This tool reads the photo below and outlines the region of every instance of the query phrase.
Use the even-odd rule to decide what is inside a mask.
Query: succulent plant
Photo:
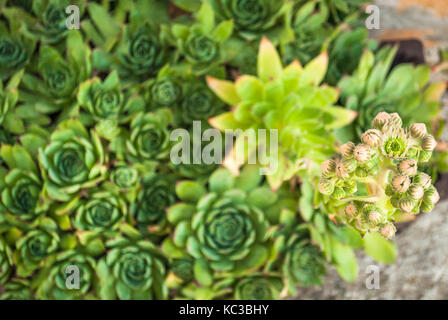
[[[171,31],[176,40],[176,44],[179,50],[180,55],[184,57],[187,62],[192,65],[192,69],[194,73],[199,74],[209,73],[211,69],[218,66],[223,62],[225,58],[221,50],[222,43],[228,39],[231,35],[233,30],[233,20],[222,21],[218,26],[215,22],[215,15],[211,6],[208,1],[204,1],[197,15],[198,22],[189,27],[181,24],[173,24]]]
[[[123,300],[138,299],[136,300],[159,299],[165,299],[167,296],[167,289],[164,283],[165,269],[165,264],[164,259],[153,244],[147,241],[142,240],[136,241],[131,241],[124,238],[111,239],[107,244],[109,250],[106,256],[99,261],[97,265],[97,270],[100,283],[100,296],[102,299],[109,300],[118,298]]]
[[[341,97],[344,105],[348,108],[358,112],[358,116],[353,125],[344,130],[345,141],[361,137],[362,133],[369,129],[371,123],[375,116],[380,112],[398,113],[403,120],[404,124],[408,125],[417,121],[422,122],[430,126],[434,120],[439,115],[441,106],[440,98],[445,89],[445,84],[441,83],[428,84],[430,73],[429,67],[425,65],[414,67],[407,64],[399,65],[389,73],[391,65],[396,54],[396,48],[385,47],[375,55],[369,50],[365,51],[357,69],[352,76],[343,78],[338,85],[342,88]]]
[[[30,59],[35,47],[34,41],[24,38],[22,34],[18,30],[20,27],[19,21],[10,18],[9,23],[9,28],[2,20],[0,24],[0,80],[2,81],[6,80],[26,66]]]
[[[6,284],[5,285],[4,291],[0,296],[0,300],[33,300],[35,299],[30,288],[29,281],[18,278],[15,279],[13,279]]]
[[[258,77],[245,75],[238,78],[235,84],[229,81],[208,78],[209,87],[224,101],[234,107],[233,111],[224,113],[210,120],[210,124],[219,130],[232,129],[250,130],[267,129],[278,130],[278,169],[267,176],[272,187],[277,189],[284,180],[288,180],[298,172],[303,174],[316,170],[317,164],[331,154],[333,139],[332,130],[343,126],[351,122],[356,114],[344,108],[333,106],[338,97],[338,90],[327,86],[319,86],[326,72],[328,61],[328,55],[324,52],[303,68],[297,60],[284,69],[275,47],[265,38],[261,41],[258,59]],[[263,142],[260,137],[255,145],[248,146],[249,151],[257,150]],[[232,170],[237,171],[239,164],[231,163]],[[241,139],[245,139],[245,135],[240,135]]]
[[[433,187],[430,176],[417,170],[420,162],[428,162],[437,143],[432,135],[428,134],[425,124],[421,123],[414,123],[407,129],[402,129],[402,120],[397,113],[389,114],[381,111],[374,119],[372,123],[372,128],[362,134],[362,143],[356,145],[352,142],[348,142],[340,147],[341,156],[322,163],[322,175],[319,185],[319,191],[325,195],[325,204],[328,213],[333,213],[343,222],[349,224],[363,234],[367,232],[378,232],[386,238],[393,238],[395,231],[393,222],[397,220],[404,214],[417,214],[421,211],[430,212],[439,199],[438,191]]]
[[[12,258],[12,254],[11,250],[2,238],[0,238],[0,284],[2,284],[8,281],[10,276],[12,272],[12,267],[13,263]]]
[[[273,276],[269,277],[264,275],[254,275],[250,276],[244,277],[237,281],[235,288],[235,294],[234,298],[237,300],[275,300],[279,298],[283,287],[283,283],[281,278]]]
[[[99,182],[104,180],[106,172],[105,161],[106,156],[100,139],[95,131],[91,131],[90,135],[84,126],[79,122],[75,120],[67,120],[61,123],[51,135],[49,144],[44,147],[39,149],[39,160],[45,186],[46,194],[52,199],[68,202],[81,190],[94,187]]]

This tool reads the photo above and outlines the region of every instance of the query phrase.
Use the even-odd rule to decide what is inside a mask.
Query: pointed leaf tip
[[[208,76],[207,75],[206,80],[207,84],[212,91],[222,100],[228,104],[233,106],[239,103],[241,99],[239,97],[234,83],[225,80],[221,80]]]
[[[258,75],[262,80],[266,82],[279,77],[282,73],[283,69],[281,61],[277,51],[274,45],[270,41],[267,37],[263,37],[260,43],[259,51],[258,56]]]

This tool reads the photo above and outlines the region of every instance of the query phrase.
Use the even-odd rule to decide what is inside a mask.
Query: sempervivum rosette
[[[181,53],[185,58],[186,62],[192,65],[193,71],[198,74],[203,74],[210,71],[214,67],[219,65],[225,58],[221,51],[221,47],[224,41],[228,39],[232,33],[233,29],[233,20],[223,21],[217,27],[215,23],[215,15],[209,2],[205,1],[202,5],[197,15],[197,22],[190,27],[179,24],[172,25],[172,33],[176,39],[176,43]]]
[[[238,280],[235,286],[234,297],[237,300],[277,300],[280,296],[280,294],[283,288],[283,282],[281,277],[271,276],[261,274],[257,275],[247,276]]]
[[[5,219],[11,223],[18,223],[22,222],[32,223],[42,212],[42,208],[39,208],[38,202],[43,188],[43,183],[37,166],[29,152],[24,147],[17,145],[12,146],[8,145],[3,145],[0,151],[1,157],[9,169],[4,172],[0,171],[0,175],[1,203],[3,206],[2,214]]]
[[[24,129],[17,122],[12,115],[15,106],[18,100],[18,92],[17,87],[19,84],[22,74],[22,71],[11,78],[5,88],[2,81],[0,81],[0,125],[3,127],[1,131],[6,130],[13,132],[18,133]],[[4,140],[0,138],[0,141]]]
[[[0,20],[0,80],[5,80],[24,67],[28,62],[31,56],[35,46],[34,42],[23,38],[18,31],[20,26],[19,21],[15,21],[11,20],[9,31],[6,25]]]
[[[187,80],[183,86],[183,94],[184,98],[180,104],[178,104],[174,114],[176,124],[185,127],[190,127],[196,119],[198,121],[203,121],[222,113],[224,105],[212,92],[203,81],[188,76],[185,80]]]
[[[124,238],[119,238],[108,241],[107,245],[109,249],[107,255],[98,262],[97,269],[100,281],[100,298],[107,300],[115,299],[128,300],[166,299],[167,295],[167,288],[164,283],[165,271],[165,260],[158,250],[152,243],[143,240],[135,241],[131,241]]]
[[[212,284],[213,277],[222,273],[231,274],[243,274],[252,272],[260,267],[267,261],[272,243],[267,233],[269,222],[263,211],[267,211],[278,201],[277,196],[265,186],[259,186],[261,178],[257,167],[249,166],[242,174],[243,178],[234,179],[227,169],[219,169],[212,174],[208,183],[209,193],[202,184],[191,181],[184,181],[177,184],[176,193],[183,202],[176,204],[169,208],[167,213],[169,222],[173,225],[174,233],[172,238],[167,238],[163,244],[163,248],[167,255],[177,259],[188,255],[194,258],[194,277],[201,285],[208,286]]]
[[[99,188],[97,189],[90,189],[86,197],[80,199],[76,205],[72,210],[73,214],[73,223],[76,228],[80,230],[87,231],[105,232],[117,229],[120,223],[124,222],[126,220],[128,213],[127,204],[123,196],[115,193],[104,188]]]
[[[104,150],[100,139],[94,129],[89,133],[81,123],[75,120],[67,120],[60,124],[51,135],[49,144],[44,147],[39,149],[39,159],[42,169],[42,174],[44,178],[46,193],[50,198],[61,201],[68,201],[74,197],[80,190],[93,187],[105,178],[106,172]]]
[[[168,128],[172,121],[172,114],[170,110],[163,108],[151,113],[140,113],[133,119],[130,125],[130,135],[126,142],[127,151],[126,156],[130,162],[153,161],[163,159],[168,156],[170,148],[170,142]]]
[[[12,263],[13,265],[12,256],[12,252],[11,250],[4,240],[0,237],[0,284],[7,282],[12,272]]]
[[[260,37],[264,34],[274,34],[278,36],[283,31],[288,28],[285,17],[291,9],[290,2],[283,0],[210,0],[211,4],[218,18],[226,20],[233,19],[235,29],[242,38],[250,40]]]
[[[140,166],[134,166],[126,164],[125,162],[120,161],[115,163],[113,168],[110,173],[110,187],[117,192],[123,194],[129,202],[133,202],[136,196],[137,191],[140,181],[140,172],[145,170],[139,170]]]
[[[68,250],[57,255],[43,268],[37,278],[39,281],[36,293],[37,298],[47,300],[64,300],[91,299],[96,297],[98,281],[96,273],[96,262],[94,258],[90,256],[74,250]],[[68,278],[76,275],[80,277],[74,281]]]
[[[322,276],[326,273],[325,260],[323,253],[321,252],[319,248],[311,243],[309,232],[305,226],[298,226],[292,233],[290,237],[286,240],[285,251],[285,260],[282,268],[284,276],[286,277],[288,289],[291,292],[295,292],[295,287],[298,285],[302,286],[319,285],[322,283]]]
[[[24,113],[28,112],[32,114],[39,113],[53,113],[72,106],[76,100],[76,94],[79,84],[90,76],[91,71],[90,54],[90,48],[84,43],[81,33],[76,30],[72,30],[69,34],[65,43],[66,46],[65,57],[55,48],[47,45],[41,45],[36,63],[32,65],[29,72],[24,74],[22,84],[23,88],[20,93],[19,99],[24,102],[21,109]],[[66,113],[70,112],[70,109],[65,109]]]
[[[11,280],[5,284],[3,293],[0,294],[0,300],[33,300],[35,299],[33,295],[31,290],[29,281],[20,278],[16,278]]]
[[[55,222],[49,218],[44,218],[39,223],[38,227],[24,232],[23,236],[18,239],[15,244],[15,249],[13,257],[14,259],[14,263],[17,267],[17,275],[21,277],[26,277],[31,275],[35,270],[44,265],[46,260],[52,255],[56,253],[59,248],[61,239],[57,232],[57,226]]]
[[[131,204],[130,209],[132,215],[141,228],[155,234],[158,234],[166,232],[166,226],[167,222],[165,209],[172,205],[176,200],[175,187],[176,177],[171,175],[158,173],[146,175],[142,180],[142,183],[138,190],[135,201]]]
[[[68,16],[65,9],[71,5],[76,5],[78,8],[81,16],[83,15],[85,0],[79,0],[72,1],[66,0],[34,0],[31,6],[24,5],[17,7],[10,7],[5,10],[5,15],[12,19],[19,19],[23,22],[22,31],[29,38],[43,42],[52,44],[57,43],[66,38],[70,30],[67,27],[67,22]]]
[[[131,114],[140,111],[144,109],[144,103],[143,99],[135,94],[130,89],[123,92],[120,84],[120,80],[116,71],[114,71],[107,76],[103,82],[97,77],[96,77],[81,84],[79,88],[77,99],[80,106],[87,113],[85,121],[86,125],[90,125],[95,121],[99,121],[109,119],[115,120],[119,123],[123,123],[129,121]]]

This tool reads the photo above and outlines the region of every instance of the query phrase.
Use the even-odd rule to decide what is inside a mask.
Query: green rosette
[[[164,283],[165,269],[165,262],[163,257],[154,245],[147,241],[142,240],[133,242],[124,238],[119,238],[108,241],[107,246],[109,249],[107,255],[98,262],[97,269],[100,281],[100,295],[101,299],[108,300],[118,299],[123,300],[140,300],[163,299],[167,299],[167,288]]]
[[[3,21],[0,21],[0,81],[8,80],[7,79],[25,67],[29,61],[31,57],[35,47],[34,41],[24,38],[19,31],[20,25],[20,20],[10,19],[9,22],[9,29]]]
[[[254,275],[245,277],[238,280],[235,286],[234,293],[234,299],[239,300],[276,300],[280,298],[280,294],[283,288],[283,282],[281,277],[272,276],[264,275]]]
[[[140,113],[133,119],[130,125],[130,134],[126,142],[127,153],[125,155],[129,162],[151,161],[155,161],[167,158],[170,150],[170,136],[168,131],[168,127],[172,122],[172,113],[170,110],[163,108],[151,113]]]
[[[290,14],[292,7],[290,2],[282,0],[211,0],[210,2],[217,17],[221,20],[233,20],[235,30],[240,37],[249,40],[259,39],[262,35],[270,35],[274,38],[288,37],[289,29],[287,22],[287,16]]]
[[[96,297],[98,286],[98,279],[96,273],[96,262],[94,258],[88,255],[79,252],[75,250],[69,250],[59,254],[43,268],[37,278],[39,280],[36,295],[38,299],[47,300],[69,300],[92,299]]]
[[[4,208],[2,215],[9,223],[14,224],[33,223],[43,212],[44,208],[38,203],[41,197],[43,188],[43,183],[38,168],[31,155],[24,147],[17,145],[12,146],[4,144],[0,150],[0,154],[9,169],[3,172],[0,169],[0,185],[1,203]]]
[[[274,206],[278,199],[276,195],[265,186],[259,186],[261,177],[256,166],[248,166],[242,175],[244,179],[236,179],[225,169],[219,169],[213,173],[208,182],[210,192],[202,185],[196,182],[188,181],[179,182],[176,187],[176,193],[183,202],[171,206],[167,211],[168,221],[173,225],[174,233],[172,238],[167,238],[162,246],[167,255],[173,258],[184,258],[189,255],[194,259],[194,277],[201,286],[211,286],[214,276],[221,274],[245,274],[250,273],[262,266],[268,259],[271,242],[267,233],[269,222],[263,212]]]
[[[45,182],[46,193],[49,198],[65,202],[69,201],[75,197],[80,190],[94,187],[105,178],[106,174],[105,157],[104,150],[100,139],[94,129],[89,133],[81,123],[75,120],[67,120],[60,124],[51,135],[49,144],[44,147],[39,149],[39,160],[43,177]]]
[[[61,239],[57,232],[57,226],[55,222],[49,218],[46,218],[41,221],[37,228],[26,231],[15,243],[15,250],[13,255],[14,263],[17,268],[17,275],[21,277],[27,277],[33,274],[35,270],[44,266],[47,259],[57,252],[60,246]]]
[[[135,200],[130,206],[130,211],[137,224],[145,231],[154,234],[161,234],[166,233],[167,222],[165,209],[173,204],[177,198],[175,192],[176,177],[168,174],[148,174],[143,179]]]
[[[0,300],[36,300],[30,288],[30,284],[27,280],[19,278],[15,278],[5,284],[3,293],[0,294]]]

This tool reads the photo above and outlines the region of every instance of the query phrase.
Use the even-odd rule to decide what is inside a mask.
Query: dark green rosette
[[[198,22],[189,27],[181,24],[174,24],[171,31],[176,40],[176,44],[180,53],[185,59],[187,63],[191,64],[193,72],[197,74],[210,74],[211,70],[219,65],[225,58],[221,51],[221,47],[226,40],[230,37],[233,31],[233,24],[232,20],[223,21],[218,25],[215,24],[215,16],[212,8],[206,0],[199,10],[196,18]]]
[[[203,81],[190,77],[186,77],[183,87],[183,101],[175,107],[174,117],[176,125],[184,127],[190,127],[193,125],[193,121],[205,121],[214,116],[221,114],[224,110],[224,105],[207,86]]]
[[[250,40],[258,39],[265,35],[276,39],[287,38],[291,37],[291,31],[289,27],[287,18],[292,9],[292,3],[284,0],[210,0],[211,4],[215,13],[220,20],[233,20],[235,30],[239,36],[245,39]]]
[[[46,218],[41,220],[37,228],[34,228],[27,231],[16,241],[15,246],[16,249],[13,255],[14,263],[17,268],[17,275],[21,277],[27,277],[33,274],[35,270],[44,266],[46,261],[49,257],[57,252],[60,247],[61,239],[57,231],[57,226],[55,222],[49,218]]]
[[[0,153],[9,170],[4,171],[0,170],[0,183],[1,203],[4,208],[2,214],[6,221],[12,224],[32,223],[42,214],[44,209],[39,202],[42,195],[43,185],[39,170],[30,153],[24,147],[17,145],[11,146],[6,144],[1,146]]]
[[[11,250],[5,241],[0,237],[0,284],[3,284],[7,282],[12,272],[12,267],[13,263],[12,256],[12,252]]]
[[[183,285],[189,283],[194,280],[194,260],[188,257],[184,257],[186,258],[181,258],[173,259],[170,263],[169,269],[169,273],[167,277],[165,282],[169,289],[177,289]]]
[[[25,73],[22,83],[24,89],[21,90],[19,99],[23,102],[22,108],[22,112],[33,114],[48,114],[63,111],[62,116],[66,117],[73,114],[72,109],[76,101],[76,95],[79,84],[83,81],[87,80],[91,73],[90,50],[83,40],[80,32],[76,30],[72,30],[67,37],[65,54],[66,58],[57,50],[53,47],[45,45],[40,46],[39,54],[36,62],[29,68],[29,72]],[[49,118],[46,122],[50,122]]]
[[[168,109],[163,108],[151,113],[140,113],[133,119],[130,125],[130,134],[126,141],[126,157],[130,162],[153,161],[151,162],[167,158],[170,148],[170,139],[168,127],[172,122],[172,112]]]
[[[229,171],[225,169],[219,169],[212,174],[208,183],[209,193],[203,185],[193,181],[187,181],[179,182],[176,186],[176,193],[183,202],[171,206],[167,211],[168,221],[173,225],[174,231],[173,237],[165,240],[162,247],[165,253],[171,258],[184,258],[189,255],[194,259],[194,276],[200,285],[207,287],[213,283],[214,276],[221,274],[229,274],[240,275],[250,273],[262,266],[268,259],[272,244],[268,234],[269,222],[263,212],[274,206],[278,198],[267,186],[259,186],[262,176],[259,175],[259,168],[255,166],[248,166],[237,179],[233,178]]]
[[[59,254],[46,264],[45,268],[43,268],[34,283],[38,285],[36,295],[38,299],[49,300],[68,300],[91,299],[95,299],[97,295],[98,283],[98,279],[96,273],[96,262],[94,258],[76,250],[69,250]],[[77,280],[69,277],[78,276]]]
[[[106,186],[103,188],[93,189],[89,190],[87,197],[81,198],[73,209],[73,216],[72,220],[75,227],[80,230],[87,231],[105,232],[118,229],[119,225],[127,220],[128,212],[127,204],[125,198],[119,194],[115,194],[112,190],[107,190]]]
[[[120,161],[115,163],[113,168],[110,173],[110,188],[116,192],[121,194],[125,196],[129,203],[132,203],[135,199],[137,194],[137,190],[140,184],[140,176],[142,172],[146,172],[144,166],[136,165],[129,165],[122,161]]]
[[[165,271],[165,262],[163,257],[156,247],[151,243],[145,240],[131,241],[124,238],[119,238],[108,241],[107,246],[109,249],[106,256],[99,261],[97,265],[97,270],[100,281],[100,289],[99,294],[101,299],[108,300],[118,299],[123,300],[137,300],[166,299],[168,292],[167,288],[164,283]]]
[[[158,173],[146,175],[143,179],[135,200],[131,205],[130,208],[131,213],[139,226],[153,234],[162,234],[166,232],[167,223],[166,212],[166,208],[172,205],[177,200],[175,189],[176,177],[171,175]]]
[[[262,274],[258,275],[248,276],[237,281],[234,291],[234,299],[239,300],[275,300],[279,299],[281,292],[283,288],[283,282],[281,277],[276,276],[272,276]]]
[[[30,288],[30,283],[26,279],[16,278],[11,280],[5,284],[3,293],[0,294],[0,300],[36,300]]]
[[[67,26],[67,20],[69,20],[69,15],[65,9],[71,5],[76,5],[79,10],[79,18],[81,21],[85,6],[85,0],[77,0],[73,1],[65,0],[33,0],[31,6],[26,4],[19,7],[9,7],[4,10],[4,14],[11,19],[20,19],[22,22],[22,33],[29,38],[47,44],[55,44],[64,40],[70,32]]]
[[[182,84],[184,80],[176,71],[166,66],[161,69],[156,78],[149,80],[142,84],[141,89],[141,93],[147,105],[150,110],[155,110],[163,107],[174,108],[174,110],[183,99],[183,95]]]
[[[153,24],[146,19],[142,12],[133,10],[130,14],[128,23],[119,34],[121,33],[121,37],[114,49],[105,47],[100,50],[94,51],[93,58],[93,64],[95,68],[105,71],[112,67],[118,70],[120,76],[126,85],[131,85],[156,74],[163,65],[167,62],[168,52],[168,46],[165,33],[167,31],[160,30],[160,26]]]
[[[19,31],[20,25],[20,20],[9,19],[9,30],[4,22],[0,21],[0,80],[2,81],[6,80],[13,75],[25,67],[30,59],[35,47],[34,41],[24,38]]]
[[[314,285],[320,285],[322,282],[322,276],[326,273],[325,260],[323,255],[319,248],[311,244],[309,233],[307,234],[305,228],[299,227],[291,236],[287,241],[287,250],[283,267],[283,271],[286,277],[288,284],[291,289],[297,285],[305,286]]]
[[[106,175],[105,156],[102,143],[96,132],[93,129],[89,134],[85,127],[79,122],[75,120],[67,120],[60,124],[51,135],[49,144],[44,147],[39,149],[39,161],[41,166],[41,170],[45,183],[45,189],[47,197],[60,201],[67,202],[74,198],[80,190],[91,188],[95,186],[104,179]],[[69,202],[66,206],[70,206]]]

